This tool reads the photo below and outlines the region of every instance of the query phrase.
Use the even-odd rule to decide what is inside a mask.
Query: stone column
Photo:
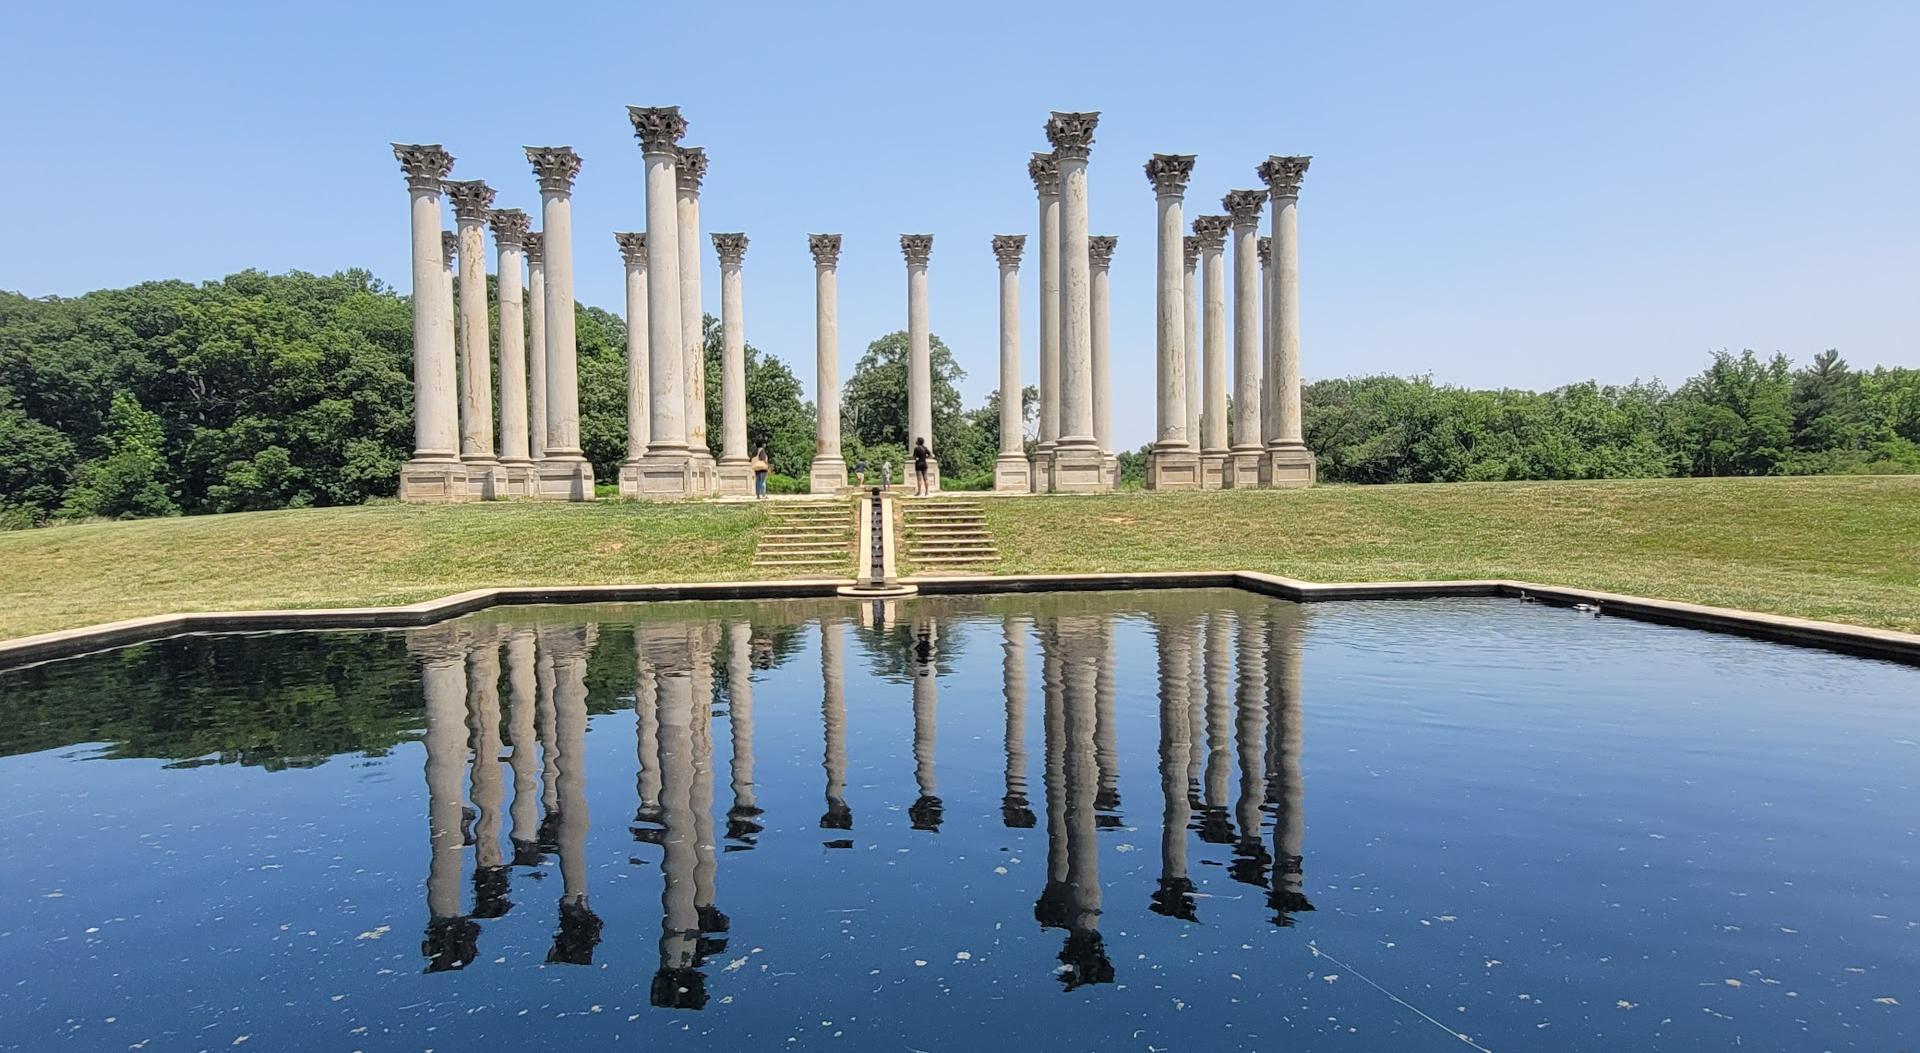
[[[1226,315],[1225,272],[1222,252],[1230,221],[1227,216],[1200,216],[1193,221],[1193,228],[1201,246],[1204,306],[1203,318],[1204,386],[1202,429],[1202,484],[1204,489],[1223,488],[1229,454],[1227,419]]]
[[[1264,444],[1277,433],[1276,417],[1278,402],[1276,394],[1277,377],[1273,367],[1271,343],[1272,339],[1271,313],[1272,309],[1271,237],[1261,236],[1256,239],[1256,252],[1259,264],[1259,285],[1260,307],[1258,313],[1261,334],[1260,355],[1263,373],[1261,430]],[[1267,485],[1263,477],[1262,485]]]
[[[749,241],[744,233],[715,233],[711,237],[720,261],[722,284],[722,398],[723,420],[722,453],[717,466],[717,485],[719,493],[746,496],[753,494],[753,471],[748,450],[742,268]]]
[[[704,322],[699,255],[700,227],[699,192],[709,160],[701,147],[681,147],[676,172],[676,209],[679,259],[679,288],[688,446],[697,472],[694,482],[700,493],[713,493],[717,486],[716,464],[709,443],[706,408]]]
[[[841,448],[840,387],[838,380],[837,265],[842,243],[841,234],[809,234],[808,240],[816,271],[816,450],[809,475],[809,492],[816,494],[835,494],[847,486],[847,471]]]
[[[1110,286],[1109,273],[1112,254],[1117,244],[1116,236],[1089,236],[1091,334],[1092,352],[1092,397],[1095,435],[1103,457],[1103,467],[1109,487],[1117,486],[1118,465],[1112,428],[1111,409]]]
[[[526,293],[527,369],[529,399],[528,418],[529,455],[536,463],[545,457],[546,434],[547,393],[545,338],[545,295],[544,234],[528,231],[524,241],[528,273]]]
[[[1039,270],[1038,347],[1039,355],[1038,390],[1039,402],[1037,442],[1032,461],[1032,489],[1037,492],[1051,490],[1051,460],[1059,435],[1060,401],[1060,332],[1059,233],[1060,203],[1058,165],[1053,154],[1034,152],[1029,163],[1029,173],[1035,185],[1039,204]]]
[[[497,256],[497,281],[499,308],[499,453],[506,496],[530,497],[533,483],[533,466],[528,441],[526,355],[522,279],[522,256],[530,218],[521,209],[494,210],[490,215]]]
[[[929,459],[929,493],[939,492],[938,450],[935,443],[932,425],[930,337],[928,314],[927,267],[929,263],[933,236],[929,234],[907,234],[901,236],[901,247],[906,260],[908,280],[908,400],[909,404],[907,446],[909,461],[916,441],[923,438],[934,456]],[[903,465],[903,477],[911,472],[910,466]]]
[[[455,363],[457,419],[456,430],[460,432],[460,447],[464,453],[464,419],[467,413],[465,402],[466,351],[458,311],[456,292],[456,277],[460,252],[459,237],[456,231],[443,231],[441,237],[443,265],[439,289],[441,312],[448,320],[452,331]]]
[[[1050,481],[1054,492],[1098,492],[1111,489],[1096,431],[1091,292],[1091,262],[1089,253],[1087,164],[1098,116],[1096,112],[1053,112],[1045,128],[1059,168],[1061,199],[1062,346],[1061,353],[1061,429]]]
[[[647,451],[650,432],[649,402],[648,325],[648,256],[645,232],[615,232],[614,237],[625,267],[626,351],[627,398],[626,403],[627,434],[626,453],[619,473],[618,492],[622,498],[640,498],[640,465]]]
[[[526,155],[538,179],[542,196],[544,247],[547,406],[546,437],[542,459],[536,463],[536,496],[547,499],[589,501],[594,499],[594,475],[580,448],[571,219],[571,186],[581,166],[581,157],[570,147],[526,147]]]
[[[1158,217],[1156,243],[1156,431],[1154,447],[1148,458],[1146,486],[1154,490],[1190,490],[1199,488],[1199,458],[1194,436],[1189,430],[1187,349],[1189,325],[1182,268],[1183,198],[1196,158],[1192,155],[1154,154],[1144,168],[1155,193]]]
[[[1312,158],[1305,156],[1272,156],[1256,170],[1267,184],[1272,201],[1273,281],[1271,310],[1273,386],[1276,392],[1275,432],[1269,437],[1266,468],[1269,485],[1284,487],[1310,486],[1317,477],[1316,459],[1304,443],[1301,411],[1299,281],[1297,202],[1300,186]]]
[[[441,239],[441,186],[455,159],[438,144],[393,144],[393,150],[407,180],[410,195],[411,225],[414,411],[414,450],[411,458],[401,466],[397,490],[400,500],[411,502],[440,502],[465,500],[467,495],[466,469],[458,458],[457,370],[451,313],[443,313],[439,292],[444,268]]]
[[[463,350],[461,385],[461,458],[468,468],[469,494],[475,498],[494,499],[504,495],[504,479],[494,448],[491,339],[489,329],[484,229],[496,192],[480,180],[448,181],[443,183],[457,219],[460,298],[458,316],[460,343]]]
[[[1024,235],[995,235],[992,240],[993,251],[999,263],[1000,279],[999,318],[1000,322],[999,417],[1000,439],[994,474],[995,491],[1028,492],[1033,488],[1033,474],[1024,451],[1024,413],[1019,342],[1019,269],[1026,239]]]
[[[1264,452],[1261,431],[1261,391],[1263,370],[1260,356],[1259,273],[1255,253],[1259,213],[1266,195],[1258,190],[1233,190],[1223,197],[1223,205],[1230,213],[1234,260],[1233,283],[1234,407],[1230,453],[1222,484],[1228,488],[1243,489],[1258,487],[1259,468]]]
[[[1187,387],[1187,433],[1190,445],[1197,458],[1202,445],[1203,365],[1199,332],[1200,317],[1198,265],[1200,254],[1200,239],[1192,235],[1182,237],[1183,268],[1184,340]]]
[[[650,425],[648,447],[638,470],[638,491],[642,496],[660,498],[683,497],[705,492],[693,457],[689,449],[684,334],[682,327],[677,172],[680,153],[677,142],[688,128],[677,107],[629,107],[629,116],[646,162],[646,230],[649,258],[647,297]]]

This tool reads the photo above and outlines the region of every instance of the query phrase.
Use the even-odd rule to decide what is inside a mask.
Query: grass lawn
[[[1304,491],[1021,498],[983,501],[1002,554],[1000,573],[1196,569],[1256,569],[1317,581],[1505,577],[1920,631],[1920,476],[1327,487]],[[749,505],[605,503],[582,505],[514,503],[324,509],[67,526],[0,534],[0,638],[164,612],[403,603],[484,586],[746,579],[763,512]]]

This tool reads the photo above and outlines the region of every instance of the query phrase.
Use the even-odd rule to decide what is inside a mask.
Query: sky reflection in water
[[[719,1048],[971,1049],[1009,1036],[1045,1049],[1894,1049],[1920,1030],[1919,670],[1485,599],[1301,606],[1223,591],[913,600],[882,608],[811,602],[512,609],[405,632],[190,638],[0,674],[0,1049],[459,1049],[637,1042]]]

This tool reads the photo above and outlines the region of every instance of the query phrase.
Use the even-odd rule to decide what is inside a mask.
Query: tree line
[[[18,528],[63,519],[188,514],[350,504],[390,496],[412,442],[411,302],[364,270],[326,275],[248,271],[200,284],[166,280],[68,298],[0,293],[0,525]],[[1655,382],[1612,387],[1584,382],[1546,392],[1464,389],[1417,378],[1376,376],[1316,382],[1303,391],[1305,433],[1327,481],[1357,483],[1920,470],[1920,369],[1853,370],[1831,351],[1803,367],[1745,352],[1715,355],[1705,371],[1670,390]],[[902,465],[906,456],[906,335],[895,331],[869,343],[842,389],[843,449],[849,463]],[[576,306],[582,444],[600,480],[613,481],[625,450],[625,324],[618,314]],[[815,448],[814,413],[788,364],[747,345],[748,446],[767,446],[777,488],[801,488]],[[986,487],[999,443],[998,394],[969,409],[958,392],[965,373],[937,335],[932,341],[934,441],[949,488]],[[705,318],[709,438],[720,442],[720,338],[716,319]],[[1136,477],[1143,462],[1137,452],[1123,457],[1127,477]],[[1023,419],[1032,422],[1035,396],[1023,391]]]

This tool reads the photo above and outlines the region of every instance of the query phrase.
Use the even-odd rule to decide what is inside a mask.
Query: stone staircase
[[[851,573],[856,535],[854,507],[849,501],[769,502],[769,522],[759,538],[752,564],[755,569],[797,576],[818,577],[845,577]]]
[[[986,570],[1001,559],[987,525],[983,506],[977,500],[942,498],[901,501],[906,561],[914,573],[967,572]]]

